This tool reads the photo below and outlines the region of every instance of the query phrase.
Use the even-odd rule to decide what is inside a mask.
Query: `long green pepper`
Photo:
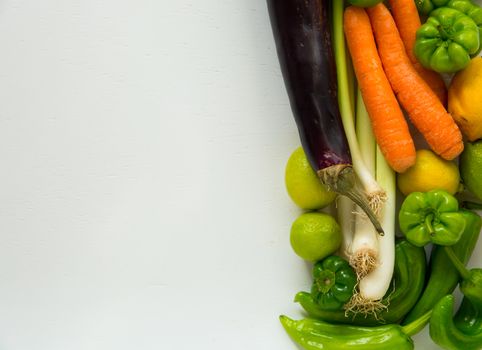
[[[413,308],[403,321],[403,325],[409,323],[421,316],[428,311],[432,309],[439,300],[446,295],[452,293],[455,289],[460,279],[459,273],[447,255],[444,248],[440,246],[434,246],[430,258],[430,274],[425,288],[422,295]],[[478,214],[468,210],[463,209],[459,211],[465,219],[465,228],[459,241],[455,245],[451,247],[454,253],[463,264],[467,263],[471,256],[477,242],[482,226],[482,220]]]
[[[399,325],[395,324],[384,325],[375,327],[370,327],[343,325],[335,325],[325,322],[311,319],[293,320],[285,316],[280,316],[280,320],[283,326],[292,339],[306,350],[343,350],[347,349],[360,350],[384,350],[388,349],[405,350],[410,350],[414,349],[413,341],[410,337],[420,331],[427,322],[430,317],[430,313],[428,313],[409,325],[403,327]]]

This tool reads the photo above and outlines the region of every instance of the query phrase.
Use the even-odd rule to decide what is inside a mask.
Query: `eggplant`
[[[379,233],[383,234],[383,230],[367,201],[356,186],[356,176],[353,168],[351,156],[338,105],[336,65],[332,45],[332,24],[329,19],[331,11],[331,0],[267,0],[269,15],[281,70],[293,114],[299,134],[302,146],[312,167],[322,182],[331,190],[350,198],[365,211]]]

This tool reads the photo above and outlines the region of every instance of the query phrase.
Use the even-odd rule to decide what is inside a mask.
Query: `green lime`
[[[482,140],[480,140],[472,143],[468,141],[465,145],[464,150],[460,157],[460,171],[463,182],[466,188],[471,192],[478,198],[482,201]]]
[[[320,260],[332,254],[338,250],[341,244],[342,240],[341,228],[335,219],[330,214],[316,212],[304,213],[297,218],[292,225],[290,236],[290,242],[293,249],[297,255],[304,259],[312,262]]]
[[[331,191],[330,191],[323,185],[310,164],[304,152],[302,147],[298,147],[291,155],[287,163],[285,173],[285,183],[287,191],[292,200],[302,209],[313,210],[322,208],[333,202],[337,194]]]

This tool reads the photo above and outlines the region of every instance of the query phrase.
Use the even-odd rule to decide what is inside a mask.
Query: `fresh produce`
[[[394,171],[390,168],[378,146],[376,153],[376,179],[385,190],[387,199],[381,213],[381,222],[385,232],[385,236],[378,236],[379,246],[379,253],[376,266],[365,276],[359,282],[359,294],[361,298],[358,302],[362,304],[362,308],[368,308],[371,302],[375,302],[374,310],[381,304],[376,304],[377,301],[381,300],[389,289],[393,277],[395,261],[395,234],[396,226],[395,222],[396,216],[396,179]]]
[[[417,30],[417,37],[414,48],[415,55],[424,67],[428,68],[441,73],[454,73],[466,67],[470,61],[472,55],[475,55],[479,50],[479,29],[477,25],[470,17],[459,11],[451,8],[442,7],[431,12],[430,16],[420,29]]]
[[[476,305],[473,304],[468,298],[464,297],[458,310],[454,318],[454,325],[462,332],[468,335],[472,335],[479,334],[482,330],[482,309]]]
[[[396,243],[395,248],[395,264],[392,283],[390,287],[382,301],[385,308],[377,312],[363,313],[354,313],[349,310],[337,310],[333,311],[322,309],[314,300],[310,293],[300,292],[295,296],[295,302],[300,304],[310,317],[333,323],[351,324],[369,326],[391,323],[397,323],[401,321],[417,301],[424,287],[426,267],[425,252],[423,248],[416,247],[405,240],[401,240]]]
[[[414,349],[413,343],[410,336],[415,334],[425,325],[431,315],[429,313],[420,319],[409,325],[402,327],[398,325],[394,324],[372,327],[341,325],[334,325],[321,321],[309,319],[304,319],[296,321],[291,319],[284,315],[280,316],[280,320],[283,326],[292,339],[299,344],[306,350],[338,350],[345,349],[376,350],[395,349],[399,350],[410,349]]]
[[[452,161],[445,160],[438,156],[430,150],[420,149],[417,153],[415,165],[402,174],[398,174],[397,178],[398,182],[398,187],[404,195],[408,195],[413,192],[427,192],[431,190],[440,189],[444,190],[453,195],[457,192],[460,186],[460,176],[458,166]]]
[[[416,304],[411,310],[404,320],[403,324],[409,323],[415,320],[434,307],[437,302],[444,296],[453,292],[460,278],[458,271],[453,265],[446,253],[444,248],[440,246],[433,247],[430,259],[429,274],[428,280],[423,293]],[[467,263],[474,249],[482,227],[482,221],[479,215],[471,211],[465,210],[459,211],[464,217],[466,222],[464,231],[460,239],[452,248],[453,252],[462,263]]]
[[[401,206],[399,214],[399,220],[400,228],[409,242],[417,246],[422,247],[431,242],[439,245],[448,246],[453,245],[458,242],[461,237],[465,227],[466,223],[464,216],[459,210],[458,200],[443,190],[434,190],[424,193],[418,192],[414,192],[407,196]]]
[[[415,0],[416,5],[418,10],[420,14],[425,15],[427,15],[435,9],[439,7],[445,6],[450,0]]]
[[[315,261],[320,260],[332,254],[338,250],[341,244],[341,237],[340,226],[332,216],[325,213],[314,212],[310,213],[305,213],[299,216],[294,222],[291,227],[290,242],[293,249],[298,256],[308,261]]]
[[[475,22],[479,29],[479,42],[480,44],[478,52],[475,54],[479,54],[482,48],[482,8],[474,3],[470,0],[451,0],[447,3],[447,7],[449,7],[462,12],[470,17]]]
[[[379,53],[385,72],[398,99],[413,123],[423,136],[434,152],[446,159],[451,160],[458,156],[463,150],[462,136],[456,124],[437,97],[416,72],[407,55],[394,21],[388,9],[381,3],[373,7],[367,9],[375,36]]]
[[[482,137],[482,57],[477,57],[472,59],[466,68],[455,75],[451,82],[449,89],[449,96],[448,109],[451,114],[469,141],[474,141]]]
[[[350,245],[346,252],[351,265],[353,266],[359,278],[363,277],[377,266],[379,254],[379,242],[377,233],[366,216],[362,212],[358,207],[354,214],[347,212],[343,213],[345,220],[354,220],[353,234]],[[356,130],[358,143],[360,144],[360,151],[362,159],[371,175],[375,175],[376,165],[376,144],[370,124],[369,118],[365,108],[364,103],[359,90],[356,102]],[[340,211],[345,208],[340,208]],[[386,232],[386,225],[384,229]]]
[[[424,15],[428,15],[433,9],[440,7],[447,7],[452,8],[461,12],[469,16],[476,23],[479,28],[479,40],[481,44],[481,48],[479,48],[479,52],[482,47],[482,11],[481,7],[474,3],[470,0],[415,0],[419,12]]]
[[[447,295],[438,302],[434,308],[430,320],[430,335],[433,341],[443,349],[452,350],[480,350],[482,347],[482,329],[480,326],[481,317],[480,312],[482,310],[470,305],[469,299],[464,299],[463,303],[464,307],[458,310],[457,324],[453,320],[454,297],[451,295]],[[474,322],[476,325],[474,328]]]
[[[382,63],[379,58],[370,22],[365,10],[352,6],[345,9],[344,24],[344,29],[358,82],[365,105],[371,120],[371,124],[378,144],[387,161],[395,171],[403,172],[415,163],[415,147],[406,122],[397,100],[383,69]]]
[[[328,20],[330,12],[331,0],[268,0],[268,8],[280,64],[294,117],[296,121],[302,145],[311,165],[324,184],[332,191],[348,196],[366,212],[379,233],[384,233],[366,198],[355,185],[356,177],[353,169],[352,160],[340,115],[338,104],[336,68],[332,48],[332,36],[331,26]]]
[[[421,26],[421,21],[414,0],[390,0],[389,2],[392,14],[396,23],[401,38],[404,44],[406,53],[417,72],[438,97],[444,106],[447,104],[447,91],[445,83],[441,76],[437,73],[431,70],[424,68],[414,55],[413,50],[416,39],[416,32]]]
[[[285,173],[285,184],[288,193],[293,202],[303,209],[311,210],[323,208],[333,202],[336,197],[336,193],[328,190],[326,186],[322,184],[318,177],[311,166],[306,156],[302,147],[298,147],[290,156],[287,163]]]
[[[482,210],[482,112],[479,95],[482,90],[482,58],[474,58],[482,48],[482,9],[468,0],[388,0],[390,10],[380,0],[267,0],[281,70],[302,145],[288,160],[285,176],[288,195],[304,210],[318,210],[332,203],[328,211],[332,216],[319,211],[304,213],[292,224],[290,242],[296,254],[313,264],[311,290],[295,294],[295,301],[310,317],[296,321],[282,315],[280,320],[288,334],[305,350],[336,349],[414,349],[411,337],[430,323],[431,338],[444,349],[482,349],[482,267],[469,269],[465,266],[474,250],[482,228],[482,217],[467,208]],[[453,316],[453,295],[457,288],[465,295],[458,310]],[[396,228],[406,237],[402,240],[395,241]],[[425,251],[431,251],[430,262],[427,267]],[[405,116],[409,118],[415,128],[410,128]]]
[[[384,0],[348,0],[348,2],[352,5],[360,7],[370,7],[375,5],[378,3],[382,2]]]
[[[344,304],[349,301],[353,294],[357,280],[356,273],[346,260],[338,256],[332,255],[316,263],[313,268],[313,282],[311,290],[311,294],[313,299],[321,309],[330,310],[339,310],[343,309]]]
[[[345,36],[343,30],[343,3],[339,1],[333,1],[333,28],[334,52],[338,82],[338,101],[344,130],[347,137],[350,151],[353,158],[353,166],[363,188],[364,195],[368,200],[371,207],[377,214],[385,199],[385,194],[383,190],[376,181],[373,174],[364,162],[363,157],[356,134],[354,122],[355,119],[353,105],[354,107],[353,98],[354,93],[351,89],[354,84],[353,77],[347,74],[353,71],[348,69],[348,58],[346,54]]]
[[[465,296],[468,299],[475,305],[482,308],[482,268],[474,268],[469,270],[465,266],[455,254],[451,247],[444,247],[446,253],[452,263],[457,270],[462,280],[459,286],[461,291]]]
[[[482,201],[482,140],[478,140],[480,141],[466,143],[465,149],[460,158],[460,171],[463,182],[466,188],[477,197]]]

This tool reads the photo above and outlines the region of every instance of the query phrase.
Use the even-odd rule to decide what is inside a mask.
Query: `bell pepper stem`
[[[425,218],[425,223],[426,227],[429,232],[430,236],[433,236],[435,232],[432,225],[433,217],[435,215],[431,214],[428,214]]]
[[[402,327],[402,332],[409,336],[412,336],[420,332],[426,325],[429,321],[432,314],[432,310],[430,310],[417,319],[406,325]]]
[[[453,250],[450,246],[445,246],[444,249],[447,255],[458,272],[463,279],[467,279],[471,276],[469,271],[460,260],[456,255]]]

